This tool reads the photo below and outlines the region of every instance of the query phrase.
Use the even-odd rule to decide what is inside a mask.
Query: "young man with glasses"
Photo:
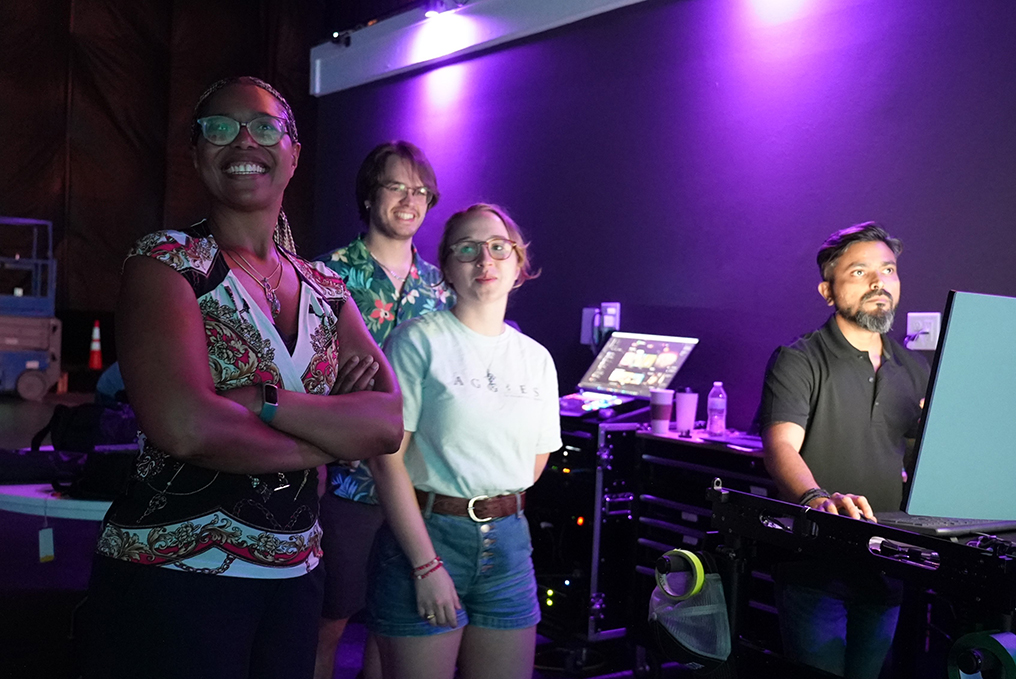
[[[407,141],[394,141],[381,144],[369,153],[357,173],[355,193],[360,217],[368,228],[350,244],[327,255],[321,259],[343,278],[374,340],[382,347],[390,332],[402,322],[430,312],[450,308],[455,296],[445,284],[440,270],[420,257],[412,242],[428,211],[438,202],[439,194],[434,170],[421,150]],[[366,466],[329,465],[327,491],[322,499],[321,517],[326,578],[315,678],[332,679],[336,649],[350,617],[364,607],[367,561],[374,536],[384,517],[377,503],[374,482]],[[380,679],[380,668],[375,640],[369,638],[364,649],[363,679]]]

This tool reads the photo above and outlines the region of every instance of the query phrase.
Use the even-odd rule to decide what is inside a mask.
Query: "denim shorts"
[[[444,560],[444,566],[452,577],[462,607],[458,612],[458,627],[467,625],[502,630],[523,629],[536,625],[540,619],[528,521],[522,513],[478,524],[467,517],[432,514],[424,520],[436,552]],[[417,609],[415,585],[411,566],[387,524],[378,531],[372,554],[367,598],[368,626],[373,633],[387,637],[426,636],[451,631],[449,627],[434,626],[421,618]]]

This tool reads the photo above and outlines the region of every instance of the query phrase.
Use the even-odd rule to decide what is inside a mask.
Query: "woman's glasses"
[[[288,131],[288,124],[286,120],[267,115],[258,117],[248,122],[241,122],[227,116],[215,115],[201,118],[197,120],[205,139],[213,145],[224,146],[233,142],[239,135],[241,128],[246,127],[250,135],[258,145],[267,147],[276,145]]]
[[[492,258],[496,260],[506,260],[513,254],[515,247],[515,241],[498,237],[492,237],[485,241],[463,240],[450,245],[450,251],[457,261],[465,263],[474,261],[480,257],[484,246]]]

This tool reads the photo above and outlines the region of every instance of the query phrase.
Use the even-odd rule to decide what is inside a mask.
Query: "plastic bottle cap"
[[[721,381],[717,381],[713,383],[713,386],[722,386],[723,383]]]

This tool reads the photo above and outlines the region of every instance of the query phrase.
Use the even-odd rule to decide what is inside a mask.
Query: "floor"
[[[608,666],[628,664],[619,658],[600,657],[596,652],[587,655],[593,662],[601,663],[599,670],[591,666],[587,672],[568,672],[549,668],[558,666],[565,660],[559,648],[545,638],[538,636],[537,668],[533,672],[533,679],[564,679],[570,677],[583,677],[587,679],[620,679],[633,676],[631,672],[613,666],[614,671],[609,671]],[[332,679],[355,679],[360,668],[363,645],[367,634],[366,626],[353,620],[349,624],[337,650],[335,669]],[[573,656],[578,656],[578,652],[573,652]],[[623,646],[617,645],[618,650]]]
[[[45,676],[51,679],[73,679],[76,675],[76,653],[73,627],[77,608],[86,593],[91,554],[98,532],[98,525],[80,521],[48,519],[0,511],[0,626],[0,676],[14,679]],[[29,447],[32,436],[48,422],[55,404],[74,405],[93,401],[89,393],[50,394],[41,403],[25,402],[15,396],[0,395],[0,451]],[[591,653],[588,672],[551,670],[582,656],[572,649],[567,654],[542,637],[533,678],[577,677],[611,679],[631,676],[625,651],[614,649],[608,654]],[[366,628],[355,620],[349,625],[337,652],[334,679],[355,679],[359,670]],[[53,527],[57,558],[47,563],[38,561],[37,534],[42,527]]]

